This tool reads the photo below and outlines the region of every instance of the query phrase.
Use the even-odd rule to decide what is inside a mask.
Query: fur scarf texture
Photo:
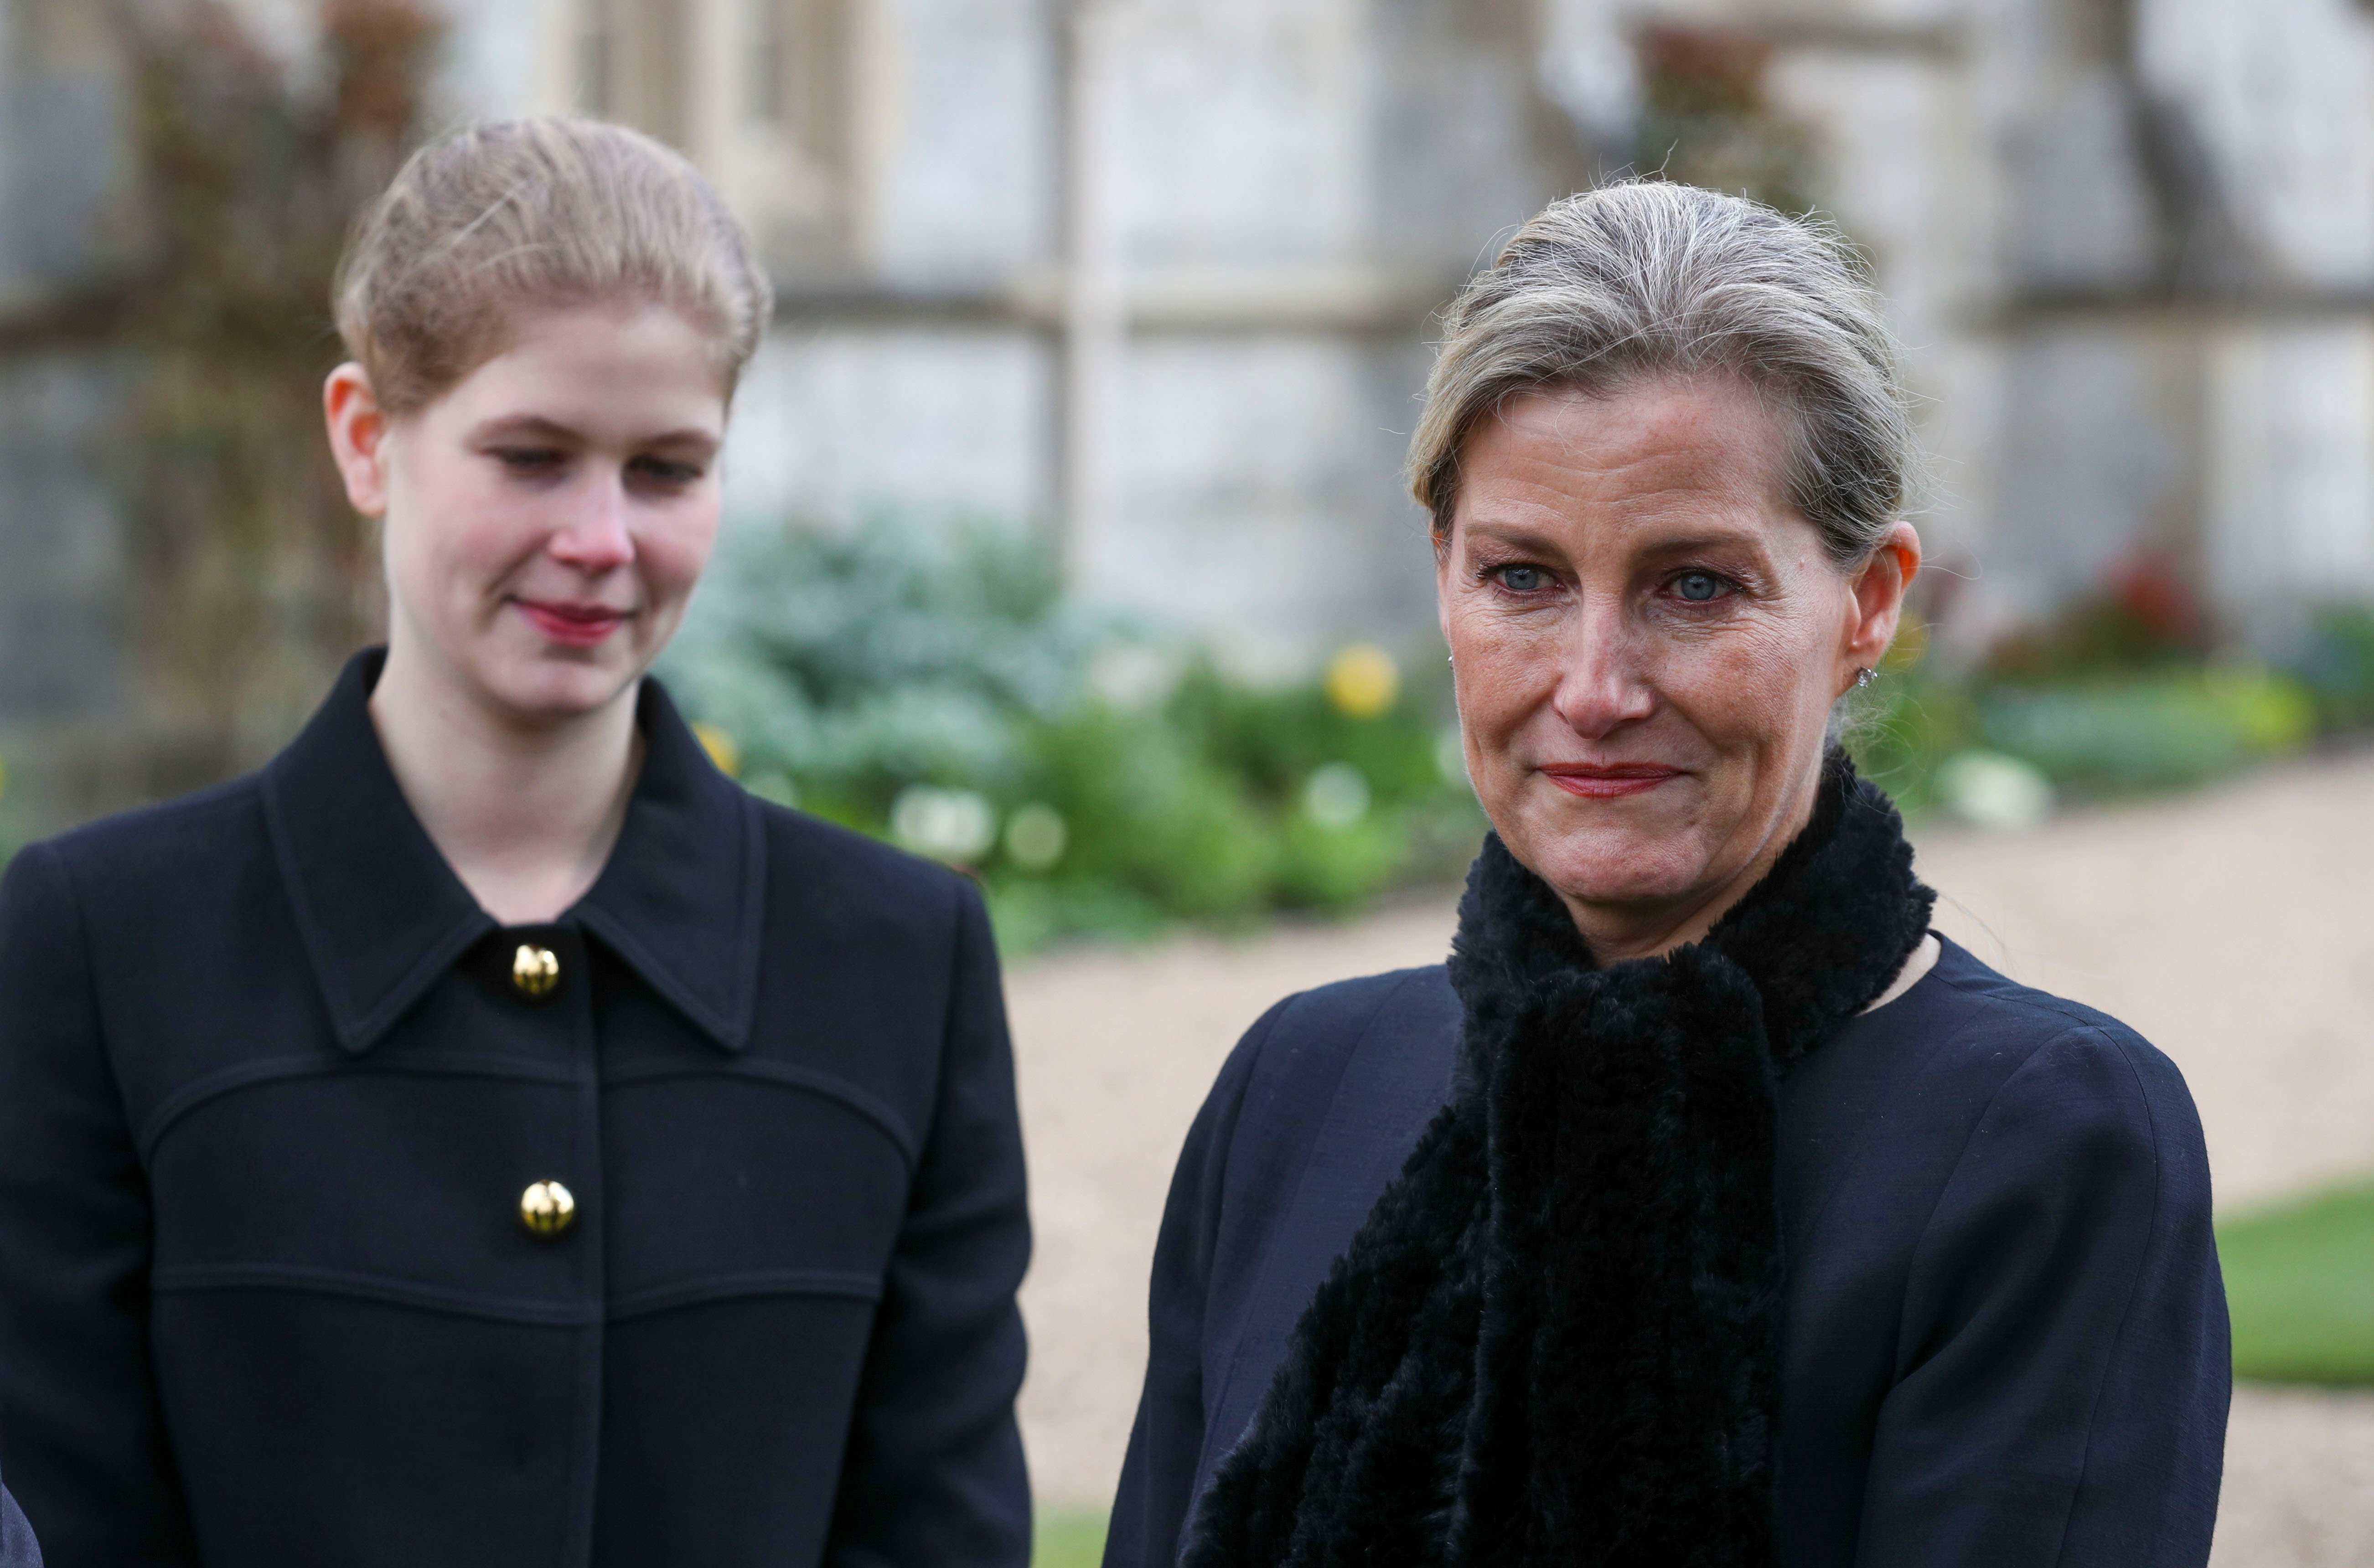
[[[1463,1007],[1463,1038],[1455,1091],[1312,1300],[1260,1412],[1215,1475],[1181,1559],[1187,1568],[1759,1568],[1772,1562],[1771,1450],[1778,1400],[1775,1313],[1783,1269],[1774,1178],[1777,1076],[1883,992],[1927,931],[1934,895],[1918,883],[1895,808],[1834,752],[1809,825],[1705,940],[1663,956],[1597,967],[1557,895],[1490,837],[1471,872],[1448,974]]]

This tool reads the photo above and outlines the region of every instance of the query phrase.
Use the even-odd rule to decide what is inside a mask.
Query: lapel
[[[452,871],[405,802],[381,747],[366,707],[385,655],[374,648],[350,661],[319,712],[260,777],[269,834],[302,942],[343,1050],[363,1053],[472,945],[498,928]],[[750,1039],[763,920],[764,845],[758,803],[716,770],[656,681],[645,678],[637,703],[646,754],[617,845],[593,889],[562,917],[591,930],[721,1047],[738,1052]]]

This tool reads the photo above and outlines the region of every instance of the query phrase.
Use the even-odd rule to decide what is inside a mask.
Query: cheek
[[[1486,741],[1502,737],[1554,696],[1557,663],[1554,640],[1539,636],[1532,626],[1489,613],[1485,607],[1470,604],[1453,604],[1443,618],[1462,719],[1473,737]]]
[[[429,463],[392,470],[384,539],[391,579],[417,596],[468,596],[483,591],[488,580],[507,575],[537,532],[538,521],[515,498],[495,494],[468,463]]]
[[[689,499],[652,521],[640,533],[635,546],[641,574],[654,601],[663,604],[679,603],[695,588],[713,552],[719,530],[720,501],[713,496],[700,499]]]
[[[1828,666],[1818,631],[1805,616],[1760,621],[1727,628],[1724,635],[1676,639],[1667,646],[1659,682],[1663,696],[1712,743],[1723,750],[1797,751],[1809,723],[1818,731],[1828,710]]]

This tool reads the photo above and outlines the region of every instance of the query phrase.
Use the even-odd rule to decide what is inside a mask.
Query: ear
[[[1855,684],[1856,671],[1878,666],[1893,640],[1901,616],[1906,592],[1920,569],[1922,557],[1920,538],[1911,525],[1900,520],[1891,524],[1877,546],[1850,582],[1852,611],[1849,633],[1842,651],[1843,665],[1837,689],[1841,694]]]
[[[323,405],[329,440],[351,505],[362,515],[375,520],[383,519],[388,505],[387,462],[388,422],[364,369],[350,361],[332,371],[324,385]]]

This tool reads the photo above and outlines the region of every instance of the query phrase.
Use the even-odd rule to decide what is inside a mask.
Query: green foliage
[[[2213,666],[2098,680],[2058,689],[1996,688],[1978,696],[1979,737],[1990,747],[2029,762],[2071,793],[2097,796],[2195,785],[2236,772],[2257,757],[2296,749],[2310,739],[2316,726],[2312,697],[2291,677],[2255,668]]]
[[[1038,1519],[1034,1533],[1032,1568],[1095,1568],[1102,1561],[1108,1525],[1106,1515],[1100,1514],[1064,1514]]]
[[[1870,692],[1844,738],[1860,771],[1886,790],[1904,812],[1916,816],[1938,806],[1936,780],[1946,761],[1977,743],[1976,708],[1969,693],[1957,685],[1937,680],[1918,667],[1888,672]]]
[[[16,795],[11,794],[12,780],[6,757],[0,755],[0,870],[4,870],[28,837],[20,804],[21,790]]]
[[[1020,950],[1075,934],[1139,934],[1180,919],[1227,925],[1278,909],[1348,910],[1394,883],[1454,877],[1473,853],[1484,823],[1463,780],[1446,777],[1438,758],[1448,692],[1404,689],[1393,676],[1366,702],[1347,703],[1319,684],[1258,688],[1064,600],[1041,541],[984,520],[877,517],[846,531],[793,525],[737,540],[664,673],[690,713],[729,736],[752,789],[965,866],[981,877],[1006,945]],[[1368,649],[1362,669],[1373,679],[1382,653]],[[1028,842],[1026,820],[1048,841]]]
[[[893,797],[909,782],[1008,786],[1026,770],[1030,744],[1024,720],[1055,720],[1081,699],[1088,657],[1114,628],[1091,622],[1064,604],[1051,554],[1011,528],[977,517],[924,521],[884,514],[846,531],[790,525],[731,544],[666,671],[691,710],[732,734],[750,762],[745,774],[758,787],[779,768],[814,805],[829,802],[862,825],[886,822]]]
[[[2218,1243],[2233,1329],[2235,1375],[2262,1381],[2361,1386],[2374,1385],[2374,1182],[2328,1192],[2293,1204],[2227,1221],[2218,1228]]]
[[[1986,673],[1997,683],[2026,686],[2062,685],[2119,676],[2195,668],[2208,660],[2213,649],[2209,614],[2177,562],[2165,549],[2145,548],[2115,565],[2097,590],[2074,599],[2051,617],[2002,640],[1989,652]]]
[[[124,58],[128,171],[137,192],[126,267],[100,314],[105,337],[123,350],[133,369],[121,461],[145,704],[159,727],[209,744],[217,771],[231,771],[276,747],[300,721],[347,653],[374,636],[382,620],[374,539],[348,508],[321,432],[320,386],[340,355],[328,304],[336,261],[357,212],[382,188],[433,116],[428,99],[446,21],[428,0],[317,0],[318,57],[286,60],[258,36],[245,7],[227,0],[185,0],[181,5],[107,6]]]
[[[1919,627],[1908,638],[1916,651],[1886,671],[1847,738],[1860,766],[1914,813],[1945,805],[1939,783],[1953,758],[1979,750],[2024,762],[2066,797],[2098,798],[2198,785],[2308,744],[2342,708],[2288,672],[2211,659],[2162,637],[2143,635],[2125,612],[2088,613],[2008,646],[2001,660],[1960,679],[1946,678],[1922,657]],[[2369,672],[2374,672],[2374,638],[2368,638]]]
[[[2324,606],[2311,616],[2307,636],[2287,666],[2310,693],[2320,727],[2334,732],[2374,729],[2374,607],[2344,603]]]
[[[1640,28],[1635,38],[1643,95],[1634,146],[1639,167],[1675,181],[1748,196],[1791,214],[1813,211],[1817,157],[1812,128],[1774,103],[1766,84],[1773,47],[1770,41],[1721,27],[1663,22]]]

